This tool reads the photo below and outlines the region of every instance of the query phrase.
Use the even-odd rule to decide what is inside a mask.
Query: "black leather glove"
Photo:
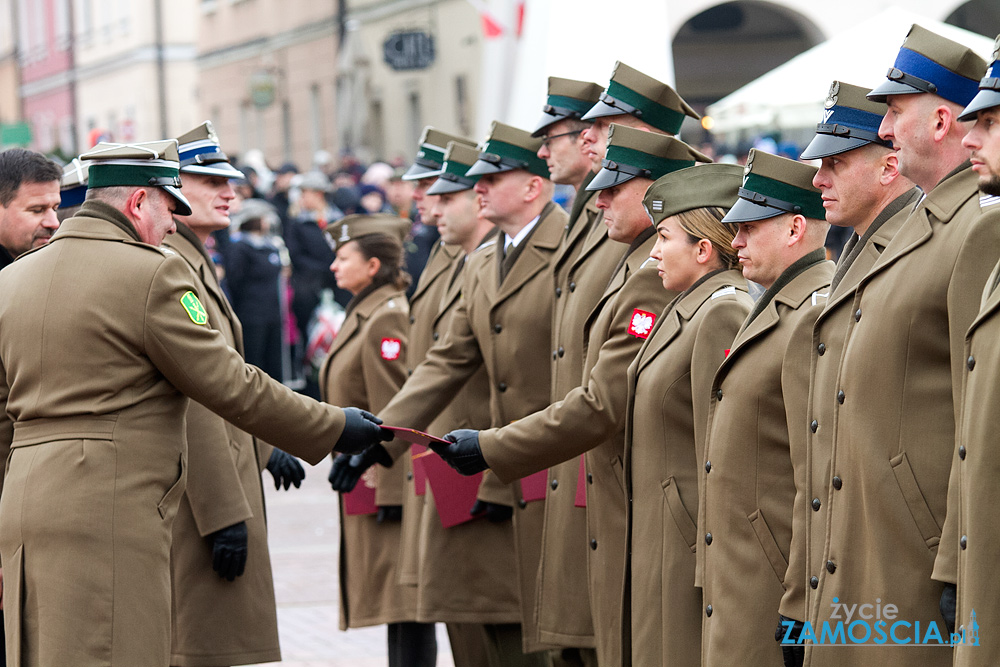
[[[305,476],[305,472],[299,461],[293,456],[279,449],[274,449],[265,468],[270,472],[274,480],[275,490],[281,489],[282,484],[287,491],[293,484],[298,489]]]
[[[248,555],[248,530],[245,522],[240,522],[215,532],[212,536],[213,544],[213,570],[228,581],[233,581],[244,573]]]
[[[357,453],[383,441],[392,439],[392,434],[378,427],[383,421],[369,412],[352,407],[343,408],[346,418],[344,430],[334,447],[335,451],[351,454]]]
[[[794,620],[779,614],[779,622],[775,631],[775,640],[780,644],[784,666],[787,667],[802,667],[804,660],[804,645],[797,643],[804,627],[804,622]],[[782,642],[786,636],[795,643],[791,644]],[[788,622],[793,624],[789,633]]]
[[[449,446],[434,442],[431,443],[431,448],[454,469],[463,475],[470,476],[482,471],[489,467],[482,455],[478,439],[479,431],[468,429],[460,429],[449,432],[443,438],[450,442]]]
[[[376,521],[380,524],[388,522],[398,522],[402,520],[402,513],[403,509],[401,505],[393,505],[389,506],[377,506]]]
[[[941,595],[939,607],[949,633],[951,634],[955,633],[956,611],[957,587],[953,584],[946,583]]]
[[[393,460],[385,448],[380,444],[376,444],[359,454],[340,454],[335,457],[328,479],[334,491],[344,493],[352,491],[366,470],[377,463],[387,468],[393,467]]]
[[[487,520],[493,523],[500,523],[512,519],[513,512],[513,508],[510,506],[488,502],[477,499],[474,504],[469,513],[474,516],[484,515]]]

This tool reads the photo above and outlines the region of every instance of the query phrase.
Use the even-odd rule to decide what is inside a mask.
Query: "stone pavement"
[[[326,482],[331,462],[327,459],[315,467],[306,466],[307,476],[300,489],[275,492],[270,474],[263,475],[268,514],[269,540],[276,595],[282,663],[266,663],[288,667],[387,667],[385,626],[350,630],[344,633],[339,630],[337,563],[339,540],[337,497]],[[438,625],[438,667],[454,667],[443,623]]]

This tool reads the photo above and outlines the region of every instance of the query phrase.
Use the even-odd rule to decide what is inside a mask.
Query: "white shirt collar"
[[[522,229],[516,236],[512,238],[505,234],[504,247],[504,254],[506,254],[511,247],[517,247],[521,241],[525,239],[540,219],[540,215],[537,216]]]

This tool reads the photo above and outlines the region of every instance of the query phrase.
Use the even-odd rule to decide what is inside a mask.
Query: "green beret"
[[[699,165],[671,172],[657,179],[648,189],[643,200],[643,204],[655,226],[664,219],[692,209],[715,207],[728,209],[736,202],[743,177],[743,167],[733,164],[713,163]]]
[[[602,168],[586,188],[591,191],[613,187],[638,177],[655,180],[668,173],[693,166],[698,162],[711,162],[710,158],[697,151],[682,141],[673,137],[619,125],[613,123],[610,127],[606,157],[602,162]]]
[[[466,176],[468,171],[478,158],[479,152],[476,148],[450,141],[447,148],[443,169],[437,180],[427,189],[426,194],[435,195],[464,191],[473,188],[480,176]]]
[[[761,220],[789,213],[802,215],[809,219],[825,220],[825,212],[820,191],[811,184],[818,169],[814,166],[751,149],[744,171],[743,183],[739,191],[739,198],[722,221],[733,224]]]
[[[491,125],[490,132],[481,149],[477,160],[466,174],[468,176],[479,176],[521,169],[542,177],[548,179],[550,175],[546,162],[538,157],[537,153],[542,143],[541,139],[535,138],[526,131],[495,121]]]

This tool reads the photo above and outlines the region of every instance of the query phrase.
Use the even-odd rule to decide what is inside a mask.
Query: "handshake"
[[[468,429],[459,429],[446,434],[443,442],[433,438],[429,443],[429,447],[459,473],[466,476],[470,476],[487,469],[488,465],[482,455],[478,439],[479,431]],[[387,451],[378,441],[358,453],[342,453],[335,458],[329,477],[333,490],[340,492],[351,492],[366,470],[377,463],[387,468],[393,466],[393,460]],[[347,407],[344,412],[355,411],[359,418],[378,428],[382,420],[367,412]],[[379,428],[381,435],[378,440],[390,440],[394,435],[390,430]],[[347,451],[338,440],[337,451]],[[345,427],[345,436],[349,430]]]

